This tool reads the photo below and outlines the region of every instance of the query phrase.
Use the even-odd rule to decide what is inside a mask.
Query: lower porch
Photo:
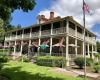
[[[70,64],[71,65],[74,59],[79,56],[84,56],[84,48],[83,43],[84,45],[83,41],[79,40],[79,39],[68,36],[55,36],[53,37],[47,37],[35,39],[25,40],[19,40],[7,42],[5,42],[5,47],[7,43],[8,46],[10,50],[11,49],[12,49],[11,53],[14,55],[19,55],[19,56],[23,55],[32,56],[49,56],[47,55],[52,56],[60,56],[65,57],[68,62],[67,66],[68,65]],[[86,54],[86,57],[93,57],[94,53],[93,55],[93,51],[96,51],[96,46],[87,42],[86,43],[85,48],[86,52],[85,50]],[[47,45],[44,49],[40,47],[44,42],[45,42],[48,41],[46,44]]]

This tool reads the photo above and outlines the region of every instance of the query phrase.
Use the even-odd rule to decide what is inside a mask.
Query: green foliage
[[[4,23],[4,22],[0,17],[0,40],[1,44],[3,39],[4,41],[4,36],[5,32],[3,27]]]
[[[10,59],[6,56],[0,56],[0,63],[3,63],[8,61]]]
[[[93,59],[91,58],[86,58],[86,65],[88,66],[92,66],[93,64]]]
[[[35,4],[35,0],[0,0],[0,18],[1,18],[5,21],[6,21],[11,18],[11,14],[14,10],[18,9],[22,9],[23,11],[28,12],[28,11],[33,9],[34,8],[36,3]]]
[[[53,67],[51,66],[56,67],[63,67],[61,66],[65,67],[66,65],[66,59],[64,57],[50,56],[41,56],[37,57],[36,63],[39,65],[44,66],[50,66]]]
[[[100,53],[96,53],[98,54],[95,54],[95,57],[99,59],[100,59]]]
[[[99,52],[100,54],[100,42],[97,41],[97,52]]]
[[[9,49],[0,49],[0,56],[2,56],[9,55]]]
[[[27,56],[22,56],[16,59],[18,61],[29,62],[30,61],[28,57],[27,59]]]
[[[50,71],[53,69],[49,67],[39,66],[35,64],[33,64],[22,62],[11,61],[11,62],[6,63],[1,71],[1,73],[2,73],[10,78],[10,80],[84,80],[82,78],[78,77],[76,77],[65,75],[61,73],[57,73]]]
[[[82,57],[76,57],[78,58],[74,59],[75,64],[81,69],[83,68],[84,64],[84,58]]]
[[[98,62],[94,64],[96,65],[93,66],[95,72],[98,73],[100,72],[100,63]]]

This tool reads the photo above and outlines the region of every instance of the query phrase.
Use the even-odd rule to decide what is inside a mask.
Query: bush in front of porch
[[[65,67],[66,65],[66,59],[64,57],[52,56],[39,56],[38,58],[37,56],[36,63],[39,65],[44,66],[57,67]]]
[[[75,64],[81,69],[83,69],[85,61],[84,62],[84,57],[78,57],[74,59]],[[88,66],[92,66],[94,62],[92,58],[86,58],[86,65]]]

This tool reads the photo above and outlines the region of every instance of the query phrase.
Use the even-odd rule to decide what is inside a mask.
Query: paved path
[[[94,73],[87,73],[86,76],[93,78],[97,78],[99,75],[100,74]],[[75,73],[80,75],[84,75],[84,72],[75,70],[69,70]]]
[[[60,68],[53,68],[51,71],[64,74],[64,75],[68,75],[76,77],[80,75],[84,75],[84,72],[75,70],[68,69],[68,70]],[[93,73],[87,73],[86,75],[89,77],[94,78],[98,78],[96,77],[100,76],[99,74]]]

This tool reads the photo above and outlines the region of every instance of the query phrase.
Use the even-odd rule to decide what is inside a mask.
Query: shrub
[[[29,62],[30,61],[29,58],[26,57],[26,56],[22,56],[16,59],[18,61]]]
[[[84,58],[82,57],[76,57],[78,58],[74,59],[75,64],[81,69],[83,68],[84,64]]]
[[[91,58],[86,58],[86,65],[88,66],[92,66],[93,62],[93,59]]]
[[[0,56],[5,56],[9,55],[9,49],[0,49]]]
[[[100,53],[98,53],[94,56],[99,59],[100,59]]]
[[[0,56],[0,61],[1,63],[6,62],[10,59],[6,56]]]
[[[94,68],[93,66],[95,72],[98,73],[100,72],[100,63],[98,62],[94,64]]]
[[[0,65],[0,70],[1,70],[3,66],[1,62]]]
[[[65,67],[66,63],[66,59],[64,57],[50,56],[39,56],[41,57],[37,57],[36,62],[37,64],[43,66],[56,67]]]
[[[23,59],[23,62],[29,62],[30,61],[29,58],[25,57],[21,58]]]

